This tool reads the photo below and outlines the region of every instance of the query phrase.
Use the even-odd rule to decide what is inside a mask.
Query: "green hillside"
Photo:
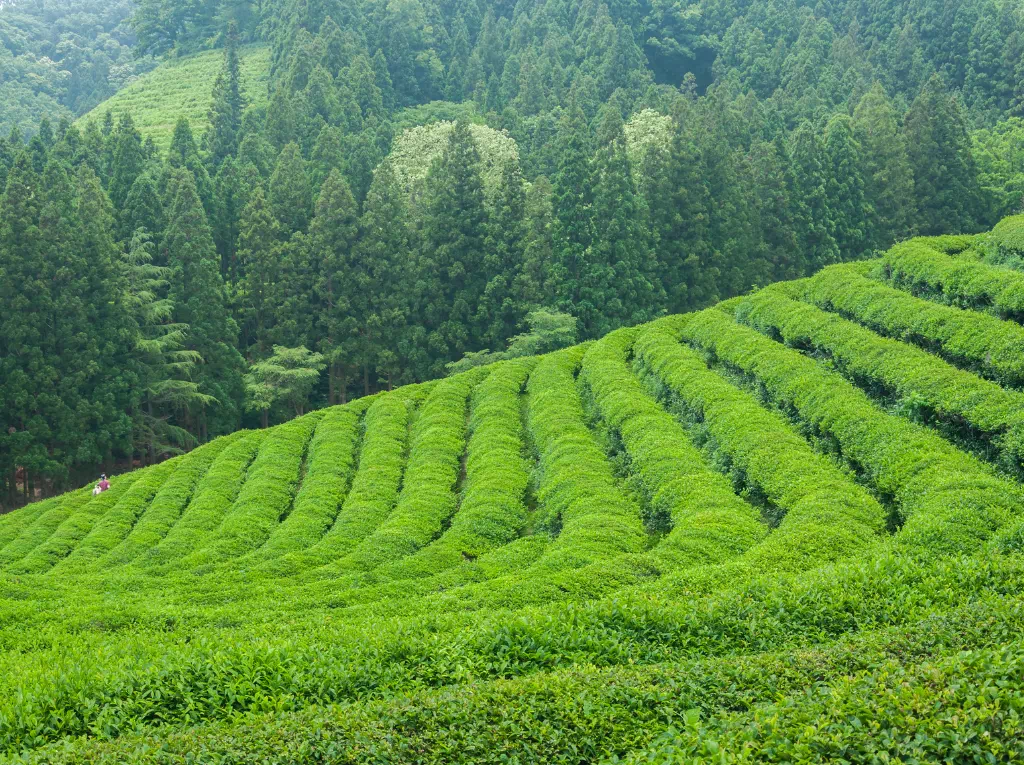
[[[152,71],[142,76],[80,118],[77,122],[80,126],[91,119],[101,120],[108,110],[116,116],[129,112],[143,137],[151,137],[162,152],[170,145],[176,121],[183,116],[189,119],[197,135],[201,135],[209,127],[208,114],[211,104],[213,84],[223,65],[224,51],[216,50],[167,61]],[[249,104],[266,104],[270,62],[270,48],[262,46],[251,46],[240,50],[240,66],[243,91]]]
[[[88,487],[0,517],[0,750],[33,763],[876,762],[1019,762],[1024,753],[1024,646],[1024,489],[1024,275],[992,258],[1015,243],[1006,225],[995,236],[912,239],[873,261],[835,265],[808,279],[777,284],[698,313],[674,316],[546,356],[513,360],[317,411],[269,430],[234,433],[169,462],[114,479],[111,491],[94,497]]]

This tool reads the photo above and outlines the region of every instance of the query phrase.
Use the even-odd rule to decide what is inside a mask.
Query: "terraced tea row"
[[[1024,331],[1008,307],[1016,272],[983,260],[973,237],[907,242],[875,262],[835,266],[808,280],[776,285],[696,314],[668,318],[546,356],[509,361],[310,414],[266,431],[237,433],[160,465],[116,478],[107,493],[72,492],[0,519],[0,750],[37,762],[320,761],[340,762],[669,761],[706,758],[715,743],[758,760],[845,756],[820,730],[836,707],[853,717],[883,693],[876,717],[898,727],[914,716],[924,739],[880,738],[836,722],[858,752],[925,757],[950,746],[966,758],[1007,757],[1022,750],[1011,719],[1022,697],[1018,649],[1024,532],[1022,469]],[[950,743],[942,737],[954,705],[969,710],[972,737]],[[964,676],[950,689],[924,680]],[[1003,696],[997,705],[984,695],[993,683]]]

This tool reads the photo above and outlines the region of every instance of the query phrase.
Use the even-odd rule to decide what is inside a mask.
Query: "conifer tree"
[[[582,299],[584,272],[593,237],[591,210],[592,194],[589,162],[590,158],[590,139],[585,115],[573,99],[562,117],[557,133],[558,169],[553,179],[554,225],[553,239],[555,257],[552,270],[553,287],[558,307],[565,312],[575,315]]]
[[[273,212],[282,226],[282,235],[288,237],[295,232],[305,230],[312,213],[312,197],[309,179],[306,173],[306,164],[302,156],[298,145],[293,142],[285,146],[278,160],[270,180],[270,201]]]
[[[163,209],[156,183],[147,171],[137,177],[130,190],[124,204],[120,209],[118,237],[122,242],[130,242],[137,230],[143,229],[155,238],[163,235]]]
[[[792,147],[791,154],[794,171],[794,186],[792,196],[795,213],[794,219],[801,262],[796,271],[802,275],[808,275],[827,265],[838,262],[840,255],[834,236],[835,224],[833,213],[829,206],[826,185],[825,155],[821,141],[809,123],[803,123],[794,133],[791,138]]]
[[[524,266],[524,254],[526,239],[526,200],[525,187],[517,157],[505,164],[489,223],[485,246],[484,269],[488,279],[480,306],[478,324],[487,328],[484,341],[492,349],[504,348],[507,340],[515,334],[528,308],[519,301],[515,293],[516,281]]]
[[[430,374],[442,374],[444,364],[471,350],[477,350],[485,331],[476,312],[486,285],[483,263],[487,220],[479,153],[466,122],[458,121],[452,131],[445,149],[428,174],[426,193],[423,254],[419,270],[421,319],[425,326],[431,351]]]
[[[926,236],[954,232],[972,232],[978,230],[982,213],[982,197],[964,118],[958,103],[949,97],[938,74],[934,75],[925,85],[906,116],[904,128],[910,163],[914,176],[915,195],[918,200],[920,232]]]
[[[192,174],[184,169],[172,170],[169,187],[174,190],[174,198],[168,212],[166,229],[161,246],[164,261],[171,268],[169,296],[174,305],[173,322],[190,326],[186,349],[198,353],[204,361],[197,375],[200,392],[216,399],[217,405],[188,410],[186,422],[202,442],[209,437],[232,431],[239,425],[242,394],[241,387],[242,359],[237,350],[238,328],[227,309],[225,291],[213,238]]]
[[[655,316],[661,302],[652,281],[655,270],[647,233],[646,209],[638,199],[626,150],[624,128],[618,108],[605,108],[598,134],[599,148],[594,162],[591,185],[594,191],[593,214],[594,243],[586,263],[576,315],[584,338],[599,337],[625,324],[646,322]]]
[[[241,88],[237,27],[231,22],[226,36],[224,65],[214,84],[213,91],[213,100],[209,115],[210,127],[206,140],[210,163],[214,171],[228,158],[237,154],[241,137],[242,119],[245,103]]]
[[[236,297],[240,311],[241,349],[258,358],[264,358],[271,348],[270,340],[278,281],[280,254],[280,227],[268,204],[262,186],[256,186],[241,215],[238,251],[240,277]]]
[[[554,257],[552,235],[553,224],[552,187],[546,176],[539,176],[531,185],[527,193],[525,203],[527,226],[523,247],[523,263],[516,276],[514,294],[518,303],[530,310],[555,304],[551,281],[551,271]]]
[[[176,454],[195,444],[195,436],[176,424],[176,418],[189,410],[197,410],[216,401],[201,393],[198,384],[193,379],[195,366],[203,360],[196,351],[185,350],[188,326],[172,323],[173,303],[166,297],[171,269],[155,265],[153,261],[154,243],[145,228],[138,228],[121,260],[125,279],[125,304],[138,329],[133,355],[133,366],[138,377],[138,397],[132,414],[134,451],[142,456],[144,464],[154,462],[160,454]]]
[[[145,157],[141,135],[136,128],[130,114],[125,113],[121,118],[112,137],[114,143],[112,172],[109,184],[109,195],[116,211],[122,209],[135,182],[144,169]]]
[[[880,83],[876,82],[870,91],[863,96],[854,114],[854,126],[855,136],[860,144],[866,197],[870,204],[870,219],[868,229],[868,245],[881,251],[887,248],[895,241],[907,238],[915,231],[917,211],[913,173],[909,160],[905,138],[900,128],[897,114]]]
[[[361,269],[355,262],[354,251],[358,230],[356,204],[347,183],[336,168],[328,176],[321,190],[309,233],[310,245],[319,257],[319,271],[317,285],[319,331],[321,335],[321,349],[328,361],[330,397],[332,401],[343,398],[349,377],[355,369],[366,366],[366,360],[361,353],[360,323],[365,320],[367,308],[358,273]]]
[[[237,245],[240,231],[240,218],[254,188],[261,184],[258,179],[258,173],[252,170],[253,178],[247,171],[234,157],[228,157],[221,164],[214,181],[215,194],[214,199],[214,210],[211,221],[215,243],[221,258],[221,273],[226,282],[233,284],[239,277]]]
[[[189,120],[183,116],[177,121],[168,152],[166,169],[161,182],[162,191],[166,194],[165,207],[169,207],[173,200],[174,189],[170,186],[174,169],[186,169],[192,174],[195,187],[207,216],[211,216],[214,209],[212,184],[206,167],[201,158]]]
[[[408,318],[412,309],[410,295],[412,284],[412,257],[407,226],[408,215],[405,195],[398,183],[390,162],[385,161],[377,170],[369,189],[360,223],[360,236],[356,256],[362,278],[356,289],[364,296],[366,313],[363,317],[364,359],[384,381],[389,391],[394,385],[412,380],[402,348]]]
[[[865,198],[861,150],[855,139],[852,119],[846,115],[835,115],[828,123],[825,134],[825,143],[828,204],[835,221],[835,239],[842,260],[857,259],[863,255],[867,247],[867,227],[870,215],[870,209]]]

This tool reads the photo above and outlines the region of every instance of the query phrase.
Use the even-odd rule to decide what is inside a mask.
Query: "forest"
[[[871,257],[914,235],[979,232],[1020,208],[1024,189],[1024,16],[1013,2],[916,0],[816,3],[782,0],[659,2],[284,0],[253,2],[44,3],[19,0],[0,6],[0,188],[0,472],[4,510],[78,485],[98,473],[154,463],[240,429],[287,421],[312,409],[504,359],[552,350],[671,314],[699,309],[776,281],[807,276],[828,265]],[[221,60],[202,128],[181,117],[166,152],[136,126],[131,112],[103,112],[101,102],[161,61],[213,50]],[[250,44],[270,47],[267,94],[250,99],[242,85],[239,51]],[[74,121],[100,104],[101,118]]]

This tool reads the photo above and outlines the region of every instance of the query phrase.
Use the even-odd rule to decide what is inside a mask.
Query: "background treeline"
[[[138,56],[133,49],[135,35],[130,23],[135,7],[131,0],[18,0],[14,2],[0,2],[0,134],[6,135],[15,127],[26,133],[34,133],[44,117],[55,123],[62,117],[76,116],[89,110],[159,62],[151,56]]]
[[[129,114],[77,128],[66,119],[0,140],[0,256],[0,462],[8,503],[84,481],[100,466],[150,461],[238,428],[285,419],[309,407],[440,374],[494,357],[486,351],[534,352],[670,313],[691,310],[775,280],[804,276],[829,263],[858,258],[908,235],[980,230],[1020,206],[1022,123],[1015,117],[1020,14],[1009,4],[917,2],[811,6],[784,2],[682,6],[585,2],[431,4],[415,0],[354,4],[317,0],[292,0],[272,4],[143,2],[133,20],[142,53],[183,52],[225,43],[224,63],[202,136],[181,120],[166,156],[140,135]],[[272,46],[271,93],[266,107],[247,106],[239,82],[237,45],[262,38]]]

